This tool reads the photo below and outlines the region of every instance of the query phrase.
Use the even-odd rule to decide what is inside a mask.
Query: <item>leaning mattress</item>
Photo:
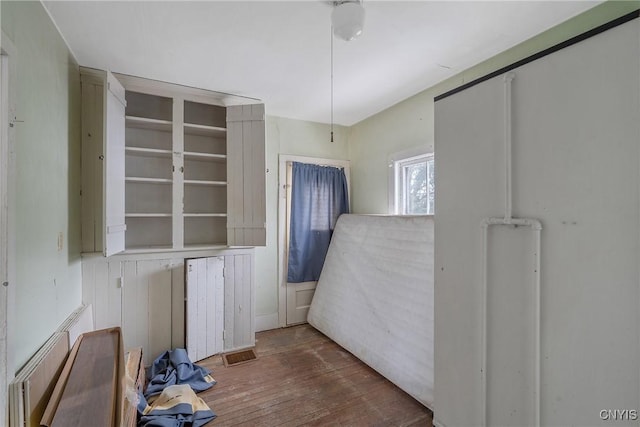
[[[388,216],[342,215],[338,220],[308,315],[309,323],[426,406],[433,407],[434,364],[433,337],[434,308],[433,269],[433,218],[429,216]]]

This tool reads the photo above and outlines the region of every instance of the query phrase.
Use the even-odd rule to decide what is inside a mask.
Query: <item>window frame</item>
[[[407,187],[405,170],[406,167],[418,164],[424,163],[428,166],[428,162],[435,159],[433,152],[422,152],[417,154],[404,154],[400,153],[392,157],[389,164],[391,170],[390,179],[392,181],[390,186],[389,209],[390,213],[397,215],[434,215],[434,207],[431,207],[432,213],[420,214],[406,213],[407,203],[406,191]],[[427,181],[429,176],[427,168]]]

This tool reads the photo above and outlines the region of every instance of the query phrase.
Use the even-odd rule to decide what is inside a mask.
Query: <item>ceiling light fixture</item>
[[[331,142],[334,142],[334,134],[333,129],[334,125],[333,114],[334,83],[333,64],[333,38],[334,36],[346,41],[350,41],[360,36],[362,33],[364,22],[365,12],[361,0],[349,0],[345,1],[333,1],[334,8],[331,15],[331,32],[330,36],[331,40],[331,120]]]
[[[333,30],[333,35],[346,41],[350,41],[361,35],[363,28],[365,15],[365,11],[361,2],[359,0],[355,1],[335,1],[331,19]]]

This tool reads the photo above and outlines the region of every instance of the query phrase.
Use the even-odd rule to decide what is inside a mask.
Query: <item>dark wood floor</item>
[[[213,370],[213,377],[218,381],[215,386],[199,395],[217,415],[211,426],[344,426],[432,426],[432,412],[308,324],[294,327],[258,333],[256,347],[258,359],[241,365],[225,367],[220,356],[215,356],[198,363]]]

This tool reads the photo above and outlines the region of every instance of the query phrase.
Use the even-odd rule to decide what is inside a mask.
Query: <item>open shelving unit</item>
[[[125,121],[125,222],[127,226],[125,245],[127,249],[139,247],[173,247],[172,221],[173,213],[173,99],[134,92],[125,92],[127,102]]]
[[[184,102],[184,181],[184,205],[183,218],[185,247],[213,243],[226,244],[227,198],[227,164],[226,141],[226,108],[189,101]]]
[[[125,220],[127,227],[125,247],[129,249],[146,246],[182,248],[226,245],[227,197],[226,107],[187,100],[177,97],[168,97],[127,91],[125,154]]]

